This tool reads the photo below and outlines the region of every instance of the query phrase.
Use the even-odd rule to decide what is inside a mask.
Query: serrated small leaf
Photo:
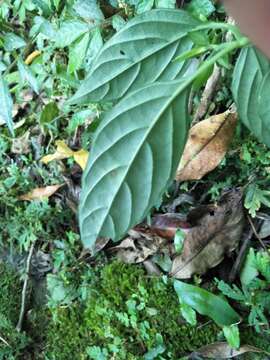
[[[268,107],[269,106],[268,95],[269,84],[270,78],[268,74],[270,70],[270,62],[261,52],[253,47],[250,46],[242,49],[236,63],[233,76],[232,89],[233,94],[241,121],[250,129],[259,140],[263,141],[266,145],[270,146],[270,125]]]
[[[126,21],[119,15],[114,15],[112,19],[112,27],[117,31],[118,31],[123,28],[123,26],[127,25],[126,24]]]
[[[239,349],[240,345],[240,338],[239,329],[237,325],[233,324],[233,325],[223,327],[223,332],[226,339],[228,343],[232,349]]]
[[[259,274],[257,269],[256,268],[255,257],[255,253],[253,248],[250,248],[249,252],[246,259],[240,274],[240,278],[242,285],[248,286],[253,279]]]
[[[99,27],[92,32],[92,36],[90,41],[89,46],[87,50],[85,58],[85,63],[86,69],[88,72],[91,67],[94,59],[102,47],[103,45],[103,39]]]
[[[199,17],[202,15],[203,16],[207,18],[209,16],[215,11],[215,8],[211,0],[192,0],[188,7],[189,11],[190,11],[195,15]]]
[[[72,44],[69,49],[69,56],[68,71],[71,73],[81,68],[84,61],[88,46],[89,46],[90,39],[90,35],[89,33],[85,33],[82,37]]]
[[[76,20],[67,20],[62,23],[60,27],[55,36],[56,46],[62,48],[67,46],[71,44],[83,34],[89,31],[90,27],[88,24],[82,21]]]
[[[24,39],[13,33],[6,33],[4,37],[4,46],[5,50],[10,52],[12,51],[23,47],[26,46],[26,41],[25,43]]]
[[[73,6],[74,9],[78,15],[85,19],[93,21],[100,21],[104,19],[104,16],[101,10],[97,0],[77,0]]]
[[[21,80],[27,82],[37,95],[38,93],[39,95],[39,85],[37,80],[28,66],[24,64],[20,59],[18,62],[18,69],[20,74]]]
[[[147,11],[149,11],[153,8],[154,4],[154,0],[138,0],[138,1],[135,8],[136,9],[136,13],[139,14],[143,13]]]
[[[59,110],[56,103],[54,102],[49,102],[43,109],[40,118],[40,123],[43,125],[52,121],[59,115]]]
[[[13,122],[12,117],[12,113],[13,103],[11,95],[10,95],[8,87],[4,79],[0,73],[0,105],[1,103],[0,110],[0,119],[3,119],[7,125],[11,134],[14,136]]]
[[[179,298],[180,303],[184,303],[190,306],[195,310],[202,315],[208,316],[216,322],[220,326],[226,326],[238,323],[240,319],[239,315],[235,311],[227,302],[220,297],[211,293],[210,292],[196,286],[188,284],[178,280],[174,280],[174,286],[175,290]]]
[[[156,8],[175,8],[176,4],[176,0],[155,0],[155,4]]]
[[[186,234],[181,228],[178,228],[176,231],[174,238],[174,243],[175,249],[177,254],[180,254],[183,249],[184,243],[185,238]]]
[[[183,52],[191,48],[191,41],[186,34],[201,23],[183,11],[171,9],[157,9],[140,15],[131,20],[104,45],[94,62],[89,76],[84,80],[76,93],[69,101],[71,103],[83,103],[114,100],[122,97],[129,92],[137,89],[144,85],[158,80],[163,81],[172,80],[183,76],[187,68],[187,64],[172,62],[172,60]]]
[[[180,310],[183,317],[187,322],[193,326],[195,326],[197,322],[196,316],[196,312],[194,311],[192,307],[185,303],[184,303],[180,305]]]
[[[118,241],[128,229],[140,221],[151,207],[158,202],[169,182],[173,177],[186,140],[189,123],[187,105],[189,81],[183,82],[176,81],[168,83],[156,83],[145,87],[131,94],[124,99],[108,112],[96,133],[88,165],[84,173],[79,215],[81,235],[84,246],[93,249],[97,237],[108,237]]]

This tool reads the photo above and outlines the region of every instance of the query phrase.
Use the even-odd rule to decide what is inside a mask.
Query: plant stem
[[[241,33],[238,28],[234,25],[228,23],[214,22],[207,22],[207,23],[200,25],[196,27],[192,30],[189,32],[192,32],[210,29],[221,29],[232,32],[237,40],[241,40],[241,38],[245,38]]]
[[[181,84],[177,90],[175,94],[175,97],[179,95],[183,90],[185,88],[192,84],[196,78],[204,73],[209,67],[214,65],[218,59],[231,52],[235,50],[243,47],[249,44],[250,42],[248,38],[244,37],[227,44],[226,46],[224,43],[224,48],[203,63],[195,73],[183,83],[182,81]]]

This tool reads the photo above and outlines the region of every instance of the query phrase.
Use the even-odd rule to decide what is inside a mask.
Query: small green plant
[[[143,219],[154,205],[158,204],[162,195],[174,177],[185,143],[190,122],[188,111],[188,100],[191,88],[196,92],[205,82],[216,62],[228,70],[230,63],[229,56],[242,47],[232,77],[232,90],[240,117],[259,139],[270,145],[268,131],[261,131],[263,124],[266,130],[267,119],[265,112],[259,111],[266,100],[269,62],[260,52],[251,46],[248,39],[242,36],[237,28],[224,22],[214,22],[206,20],[214,8],[212,3],[206,2],[196,14],[197,5],[194,0],[189,8],[190,12],[172,9],[158,9],[143,13],[131,20],[103,46],[94,61],[90,72],[68,104],[87,104],[91,102],[103,103],[112,102],[115,106],[106,112],[104,118],[96,132],[88,166],[84,174],[79,216],[81,235],[84,246],[93,250],[97,237],[108,237],[117,241],[134,225]],[[224,44],[220,41],[219,30],[223,32],[230,30],[235,40]],[[199,55],[204,60],[199,67],[192,68],[190,58]],[[258,109],[258,121],[252,121],[254,109]],[[103,191],[103,205],[100,204],[100,191]],[[246,205],[254,213],[253,207],[247,201]],[[250,107],[251,99],[257,99]],[[255,77],[260,72],[260,78]],[[255,80],[256,86],[252,85]]]
[[[100,269],[88,282],[90,290],[86,299],[74,302],[68,306],[55,306],[52,310],[54,321],[49,329],[48,338],[48,358],[60,360],[72,355],[73,359],[108,359],[113,356],[119,359],[154,359],[163,358],[174,359],[205,344],[215,341],[219,328],[213,324],[206,324],[199,328],[186,324],[180,313],[178,301],[171,285],[165,283],[160,279],[147,277],[142,269],[137,266],[127,265],[115,261]],[[59,354],[59,343],[62,350]]]
[[[234,284],[232,286],[227,284],[223,281],[217,281],[219,290],[226,296],[238,302],[248,314],[248,325],[255,327],[256,332],[270,334],[269,320],[270,306],[270,295],[269,291],[270,271],[270,257],[268,252],[264,251],[257,251],[256,253],[252,247],[249,253],[241,275],[241,280],[242,286],[240,288]]]

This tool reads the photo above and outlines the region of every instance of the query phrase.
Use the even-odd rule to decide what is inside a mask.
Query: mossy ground
[[[180,316],[178,300],[171,287],[167,285],[160,279],[147,277],[143,269],[137,266],[126,265],[118,262],[112,262],[96,272],[92,282],[90,296],[84,301],[74,301],[70,306],[61,306],[51,309],[37,309],[31,310],[25,323],[25,329],[28,334],[28,338],[24,333],[18,334],[15,329],[19,309],[21,290],[21,284],[12,270],[1,268],[1,299],[0,308],[1,320],[7,313],[6,324],[1,324],[1,333],[12,347],[12,349],[4,344],[0,344],[0,359],[24,359],[27,353],[28,358],[57,360],[78,359],[101,359],[98,354],[103,354],[105,359],[114,357],[116,359],[143,359],[143,355],[148,351],[155,350],[161,343],[163,349],[163,359],[174,359],[199,347],[215,340],[219,330],[212,324],[203,325],[198,328],[184,324]],[[32,345],[32,354],[29,352]]]

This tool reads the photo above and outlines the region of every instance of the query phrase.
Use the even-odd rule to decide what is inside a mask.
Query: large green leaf
[[[82,83],[77,92],[69,102],[72,103],[78,103],[97,102],[103,100],[110,100],[119,99],[129,91],[132,91],[141,87],[146,84],[156,81],[163,81],[172,80],[182,76],[188,65],[184,63],[172,62],[173,59],[191,47],[191,40],[185,35],[201,23],[192,17],[187,13],[183,11],[171,9],[158,9],[141,14],[129,22],[107,42],[99,53],[94,63],[90,74]]]
[[[241,120],[255,135],[258,138],[269,146],[270,146],[270,114],[268,110],[270,108],[269,104],[270,76],[269,78],[270,64],[268,59],[258,50],[253,47],[242,48],[236,64],[233,76],[232,89],[238,112]]]
[[[0,73],[0,119],[3,119],[7,125],[12,135],[14,135],[12,113],[13,102],[7,85],[5,80],[4,79]]]
[[[235,311],[228,303],[220,297],[212,294],[204,289],[186,283],[178,280],[174,280],[174,286],[175,290],[179,298],[180,303],[188,305],[202,315],[206,315],[212,319],[220,326],[227,326],[238,323],[240,319],[239,315]]]
[[[134,92],[126,97],[107,114],[96,133],[88,165],[84,173],[80,208],[79,212],[81,235],[84,246],[93,249],[96,238],[101,237],[108,237],[118,241],[128,229],[140,221],[153,205],[157,204],[169,181],[174,177],[185,142],[189,125],[189,118],[187,112],[188,88],[191,81],[174,81],[169,83],[154,83]]]

